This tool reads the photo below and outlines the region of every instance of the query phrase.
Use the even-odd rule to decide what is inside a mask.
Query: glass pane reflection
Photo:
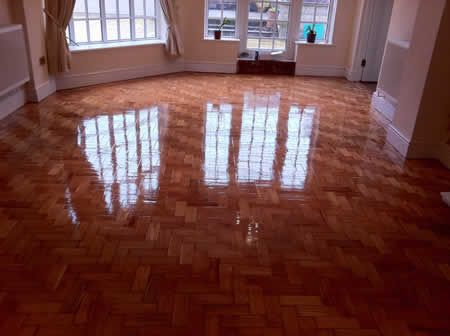
[[[286,154],[281,176],[281,187],[302,189],[304,188],[307,172],[308,157],[310,149],[315,110],[314,108],[308,108],[302,109],[297,106],[292,106],[289,112],[288,119],[286,147]]]
[[[278,117],[280,101],[280,94],[268,95],[259,95],[251,93],[246,93],[244,97],[244,101],[240,139],[239,154],[237,172],[239,182],[270,181],[273,177],[273,164],[275,156]]]
[[[232,107],[230,104],[224,104],[216,105],[209,103],[206,106],[205,143],[204,151],[205,158],[204,165],[205,183],[209,185],[223,185],[229,183],[228,166],[230,138]]]
[[[119,211],[119,207],[128,207],[136,204],[138,199],[143,193],[147,196],[157,191],[158,186],[160,159],[159,126],[159,111],[157,107],[136,111],[132,110],[121,114],[97,116],[83,121],[78,130],[78,144],[83,150],[92,167],[97,173],[103,185],[105,202],[109,212]]]

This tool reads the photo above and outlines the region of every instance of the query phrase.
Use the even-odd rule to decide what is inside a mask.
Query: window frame
[[[154,16],[147,15],[146,0],[142,0],[143,4],[144,15],[135,16],[135,0],[128,0],[129,8],[129,15],[125,17],[120,17],[119,10],[119,0],[114,0],[116,4],[116,17],[108,17],[106,14],[105,0],[76,0],[79,1],[84,1],[85,11],[85,18],[71,18],[67,30],[69,47],[74,47],[110,45],[114,44],[139,42],[148,41],[158,41],[161,37],[161,13],[159,1],[155,0],[151,0],[154,4]],[[102,39],[99,41],[91,41],[89,22],[93,20],[99,20],[101,25],[101,31]],[[85,22],[86,26],[87,42],[76,42],[76,37],[74,23],[76,21]],[[115,20],[117,24],[117,39],[112,40],[108,40],[107,33],[107,20]],[[130,39],[125,39],[121,38],[120,29],[120,19],[126,19],[130,21]],[[88,2],[93,1],[100,3],[99,4],[100,15],[93,19],[89,17]],[[136,38],[135,19],[143,19],[144,23],[144,38]],[[147,20],[151,19],[155,21],[155,37],[147,37]]]
[[[278,22],[287,22],[286,37],[284,38],[277,38],[273,36],[269,38],[263,38],[261,34],[262,25],[264,20],[261,13],[259,21],[259,26],[260,30],[259,33],[259,37],[255,37],[259,42],[259,48],[249,48],[247,43],[249,38],[248,36],[249,22],[248,16],[250,12],[250,1],[248,1],[247,17],[246,26],[246,50],[252,51],[269,52],[282,51],[283,53],[287,51],[289,45],[291,25],[292,25],[291,19],[293,12],[294,4],[295,0],[282,1],[278,0],[271,0],[270,3],[275,3],[278,10],[278,5],[280,4],[289,6],[288,19],[287,21],[279,20],[277,16],[273,21],[275,25],[278,25]],[[272,49],[261,49],[261,40],[272,40]],[[285,45],[284,49],[279,49],[275,48],[275,40],[285,40]],[[269,1],[259,0],[255,1],[263,3]]]
[[[228,37],[230,36],[224,36],[222,33],[222,40],[236,40],[239,33],[239,21],[240,1],[238,0],[234,0],[236,4],[235,19],[234,17],[235,25],[234,36]],[[205,0],[204,3],[204,39],[214,39],[214,36],[208,36],[209,28],[208,24],[209,20],[209,1],[211,0]],[[221,12],[221,16],[220,20],[222,21],[224,17],[223,12],[223,5],[225,0],[220,0],[222,5]]]
[[[325,39],[316,39],[316,43],[321,44],[332,44],[333,40],[335,20],[336,14],[337,4],[338,0],[330,0],[330,2],[326,24]],[[304,0],[302,0],[300,9],[298,37],[297,40],[301,42],[305,42],[308,40],[305,38],[303,38],[303,32],[301,29],[302,24],[310,24],[315,25],[317,24],[316,19],[316,15],[317,7],[324,6],[316,3],[307,5],[314,6],[313,22],[307,21],[302,21],[303,10],[305,5]]]

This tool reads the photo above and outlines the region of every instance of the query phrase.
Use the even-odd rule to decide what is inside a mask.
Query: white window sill
[[[217,40],[212,37],[204,37],[204,41],[209,41],[226,42],[240,42],[240,39],[232,38],[224,38]]]
[[[309,43],[306,41],[296,41],[295,43],[298,45],[318,46],[327,47],[335,47],[336,45],[332,43],[324,42]]]
[[[161,45],[165,44],[165,41],[157,39],[153,40],[149,40],[131,41],[116,42],[106,43],[99,43],[84,45],[69,46],[70,51],[73,53],[88,51],[95,50],[99,50],[116,48],[133,47],[141,46],[156,45]]]

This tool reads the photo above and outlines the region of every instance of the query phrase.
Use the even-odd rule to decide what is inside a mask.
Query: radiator
[[[383,60],[382,71],[381,71],[379,80],[378,87],[393,98],[398,99],[400,84],[403,72],[404,64],[405,63],[409,47],[409,43],[401,41],[388,41],[387,44],[385,54]]]
[[[0,98],[9,92],[18,88],[30,80],[28,63],[25,39],[23,29],[21,25],[0,25]]]

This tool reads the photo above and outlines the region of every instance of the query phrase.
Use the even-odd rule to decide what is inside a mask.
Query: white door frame
[[[360,20],[357,24],[359,32],[356,39],[356,49],[355,56],[351,65],[349,69],[347,69],[347,79],[351,81],[359,81],[362,79],[363,73],[362,61],[366,58],[366,53],[368,46],[370,36],[373,17],[377,0],[362,0],[364,1],[362,10],[362,14]],[[370,22],[370,24],[366,23]]]

